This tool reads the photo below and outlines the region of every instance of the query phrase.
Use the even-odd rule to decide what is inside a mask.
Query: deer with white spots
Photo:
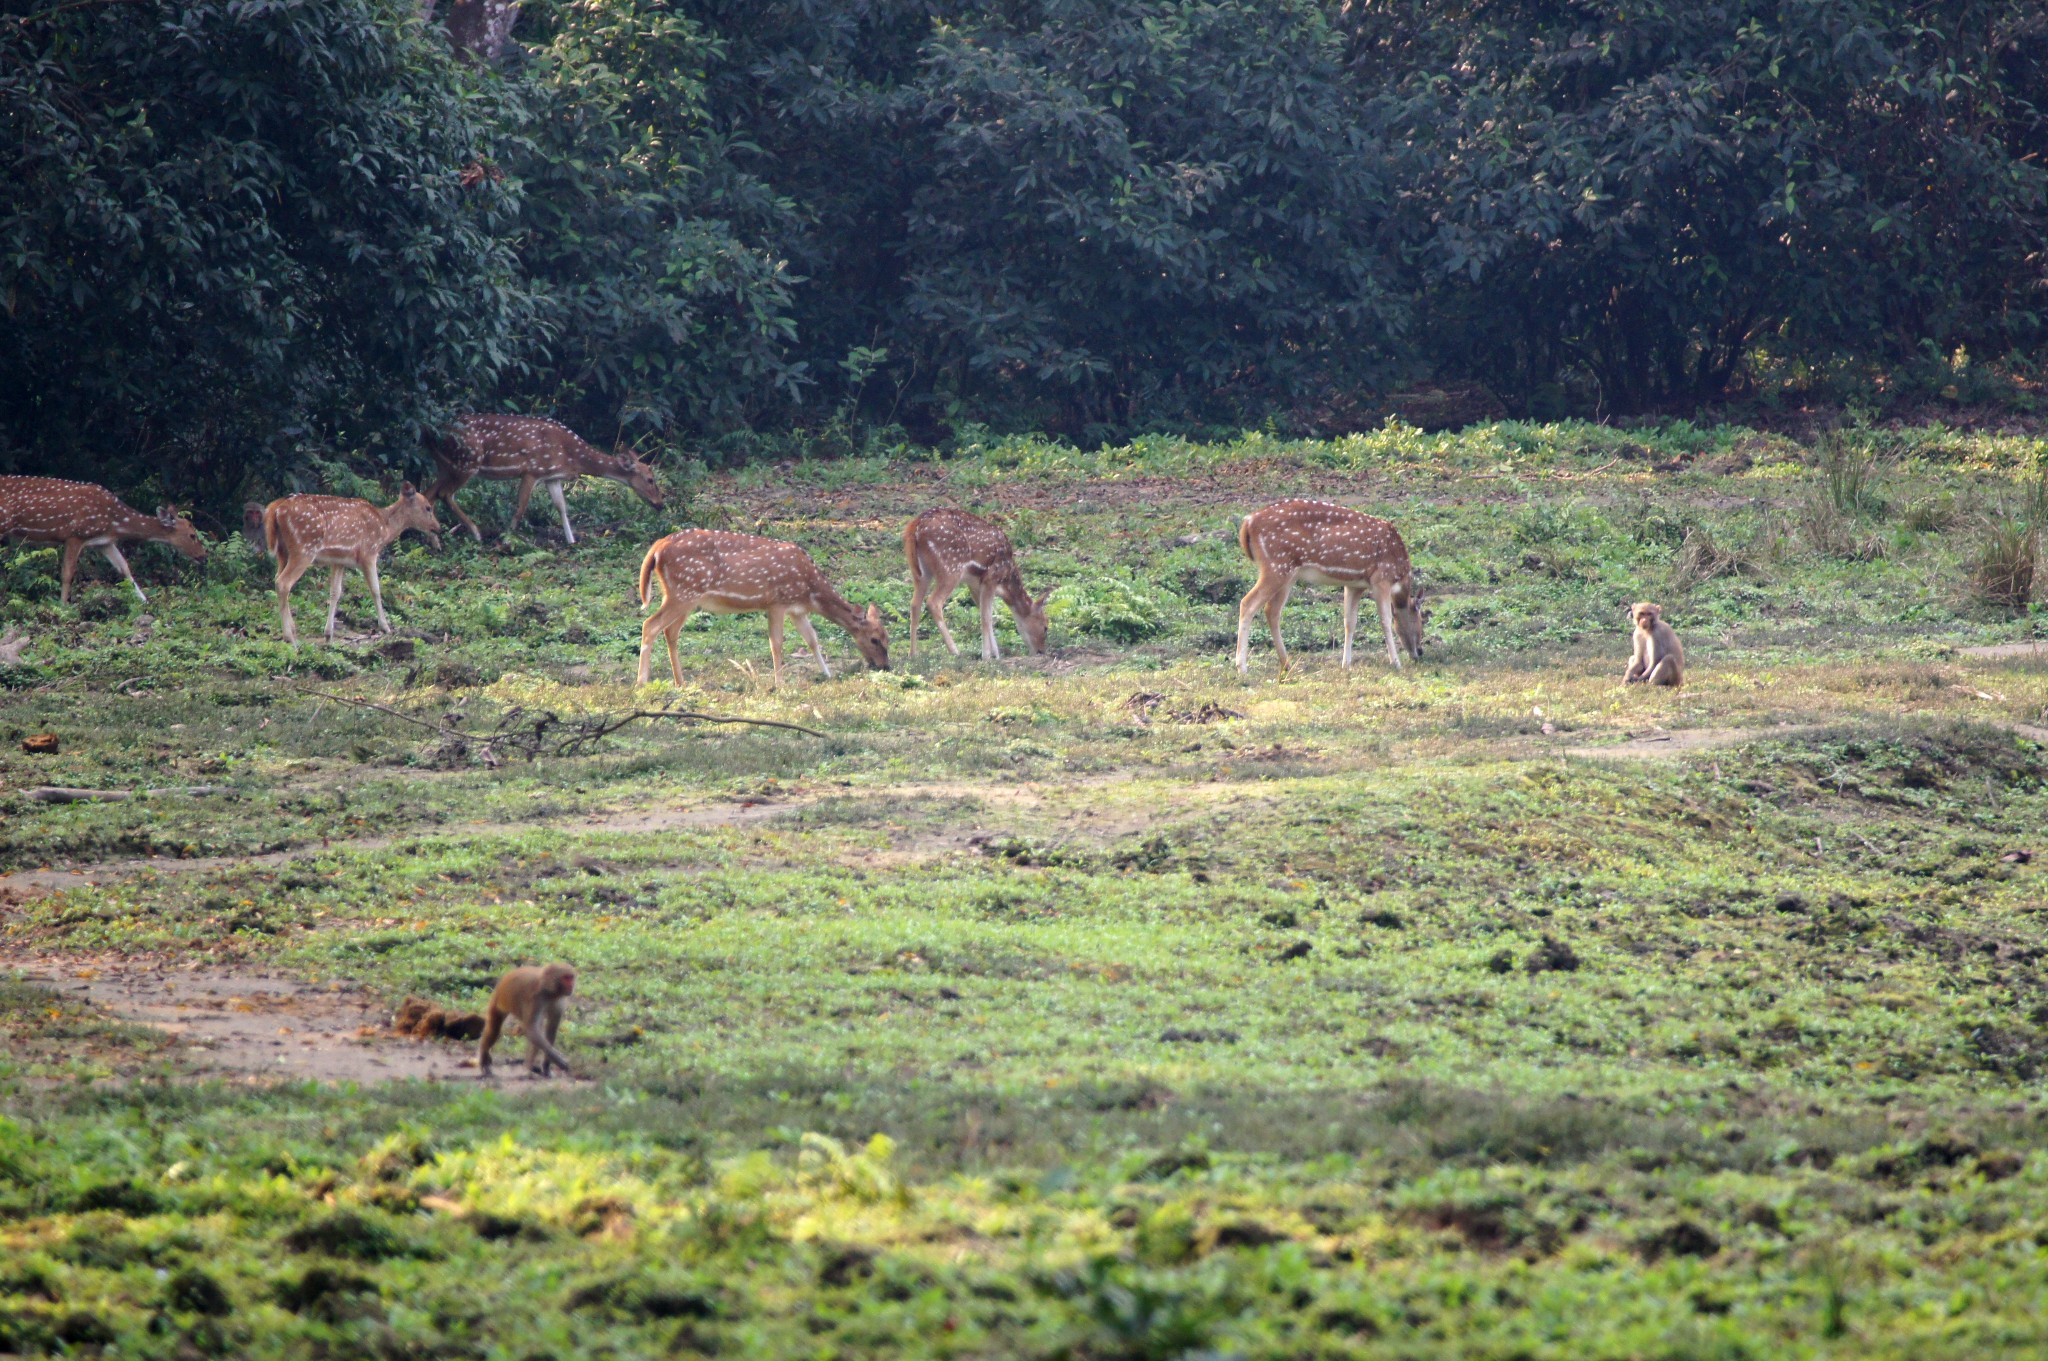
[[[1281,670],[1289,667],[1281,627],[1283,609],[1296,582],[1341,587],[1343,594],[1343,666],[1350,667],[1360,601],[1368,591],[1376,601],[1391,663],[1400,670],[1402,649],[1420,661],[1423,619],[1420,590],[1404,541],[1391,523],[1334,503],[1299,499],[1276,502],[1245,517],[1239,529],[1239,548],[1259,567],[1257,580],[1241,602],[1236,661],[1238,671],[1247,672],[1252,615],[1263,608]]]
[[[119,545],[131,541],[159,541],[198,561],[204,561],[208,552],[189,519],[179,516],[173,506],[164,505],[152,516],[131,509],[102,486],[47,477],[0,476],[0,536],[36,544],[63,544],[60,566],[60,599],[68,604],[78,558],[84,547],[96,548],[147,604],[147,597],[135,580]]]
[[[380,632],[392,631],[382,603],[378,561],[383,550],[409,528],[419,531],[436,549],[441,545],[432,503],[407,481],[397,501],[386,508],[361,499],[324,495],[295,495],[272,501],[262,510],[261,525],[265,550],[278,561],[275,581],[285,639],[296,647],[298,636],[289,598],[296,583],[312,566],[330,567],[329,607],[324,636],[331,644],[347,568],[353,567],[364,575],[373,595]]]
[[[481,543],[479,527],[458,507],[453,496],[474,478],[519,481],[516,503],[507,531],[521,523],[536,485],[544,487],[558,510],[566,543],[576,543],[566,508],[565,489],[583,475],[607,478],[627,485],[657,510],[664,505],[664,496],[649,465],[630,452],[606,455],[557,422],[543,418],[495,414],[470,414],[458,417],[453,435],[428,442],[440,473],[427,498],[445,503],[458,522]]]
[[[964,580],[980,613],[983,660],[1001,659],[994,627],[994,605],[998,596],[1009,606],[1019,630],[1035,654],[1046,650],[1045,605],[1051,590],[1034,599],[1026,590],[1016,563],[1013,548],[1003,531],[985,519],[957,509],[941,508],[921,512],[905,528],[903,541],[913,592],[909,624],[909,651],[915,656],[919,613],[927,606],[949,652],[956,657],[961,653],[944,619],[944,606]]]
[[[674,683],[682,685],[677,646],[679,632],[691,613],[700,608],[718,614],[766,612],[776,684],[782,680],[784,618],[792,618],[828,680],[832,675],[809,616],[816,613],[845,629],[872,669],[888,670],[887,637],[878,608],[871,603],[864,613],[844,599],[801,547],[777,540],[727,531],[687,530],[665,537],[651,546],[640,569],[639,596],[644,610],[651,602],[650,581],[658,576],[663,598],[661,608],[643,623],[638,680],[648,684],[655,638],[665,637]]]

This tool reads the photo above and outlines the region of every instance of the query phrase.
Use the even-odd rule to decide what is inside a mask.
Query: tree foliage
[[[8,273],[0,297],[0,438],[19,446],[15,465],[72,471],[179,492],[221,493],[251,463],[314,434],[345,441],[401,443],[457,392],[491,380],[513,361],[532,306],[507,234],[519,206],[511,189],[462,181],[494,135],[494,115],[435,35],[386,0],[220,0],[53,8],[40,16],[9,0],[0,16],[0,118],[9,162],[0,180],[0,256]]]
[[[286,478],[300,448],[370,449],[413,459],[421,431],[468,405],[547,410],[596,437],[851,421],[901,422],[930,437],[961,419],[1066,432],[1289,419],[1415,378],[1482,382],[1518,412],[1629,412],[1712,400],[1760,374],[1858,366],[1895,370],[1959,348],[2026,364],[2042,342],[2048,12],[1985,0],[1629,0],[529,0],[499,61],[460,60],[413,0],[140,0],[48,6],[0,0],[0,260],[0,462],[228,497],[252,468]]]
[[[524,57],[500,78],[511,116],[507,168],[520,189],[519,257],[549,339],[529,352],[526,369],[501,381],[499,398],[552,411],[593,432],[693,428],[748,419],[796,394],[804,370],[790,356],[792,275],[770,242],[795,217],[795,205],[735,162],[751,148],[739,134],[712,126],[704,102],[704,63],[718,55],[718,44],[661,0],[557,1],[526,11]]]

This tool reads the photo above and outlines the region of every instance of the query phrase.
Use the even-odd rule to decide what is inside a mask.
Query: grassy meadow
[[[1439,436],[1399,427],[1333,441],[1156,439],[1093,451],[1019,438],[717,473],[671,460],[665,512],[588,481],[570,494],[580,544],[564,547],[545,501],[503,542],[401,540],[385,562],[386,638],[352,578],[335,647],[321,646],[319,573],[294,598],[304,646],[282,644],[266,561],[226,535],[203,566],[138,547],[144,606],[95,559],[60,606],[53,550],[0,547],[1,626],[29,634],[21,668],[0,669],[0,872],[54,875],[0,910],[0,1353],[268,1357],[1815,1358],[2034,1357],[2048,1350],[2048,938],[2048,649],[2048,614],[1986,600],[1986,576],[2040,518],[2043,441],[1929,429],[1829,435],[1810,446],[1737,428],[1496,425]],[[577,1080],[325,1085],[195,1078],[185,1047],[9,972],[27,957],[253,968],[477,1008],[502,969],[559,957],[582,972],[563,1040]],[[696,617],[683,633],[684,684],[636,687],[638,562],[650,540],[687,523],[801,542],[851,600],[889,613],[893,669],[870,673],[831,625],[818,629],[839,675],[823,680],[792,632],[785,683],[771,684],[763,619]],[[1249,679],[1233,670],[1241,513],[1286,494],[1330,497],[1394,519],[1424,577],[1426,658],[1396,673],[1374,626],[1340,670],[1336,593],[1303,587],[1287,611],[1288,675],[1257,627]],[[1051,652],[1032,657],[999,608],[1003,661],[982,663],[964,592],[949,617],[965,655],[905,647],[902,523],[936,503],[1001,517],[1035,591],[1054,585]],[[1629,601],[1660,600],[1689,653],[1681,692],[1623,687]],[[796,723],[819,733],[642,719],[561,755],[579,722],[661,708]],[[39,803],[39,785],[147,791],[120,803]],[[472,486],[464,504],[489,529],[510,510],[505,488]]]

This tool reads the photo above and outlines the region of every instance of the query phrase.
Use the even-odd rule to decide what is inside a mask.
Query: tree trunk
[[[449,0],[446,11],[445,26],[452,46],[485,65],[494,62],[503,51],[519,13],[519,0]],[[422,0],[423,13],[431,20],[436,0]]]

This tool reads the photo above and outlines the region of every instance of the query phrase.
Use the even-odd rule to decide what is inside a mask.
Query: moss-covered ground
[[[99,573],[61,607],[48,550],[0,549],[1,621],[31,635],[25,666],[0,674],[0,869],[70,871],[63,890],[0,906],[0,951],[238,962],[473,1007],[512,963],[573,960],[584,992],[563,1033],[579,1079],[334,1087],[193,1082],[175,1045],[0,974],[0,1352],[253,1357],[1023,1356],[1044,1357],[2032,1357],[2048,1352],[2048,971],[2048,660],[2018,649],[2045,621],[1977,598],[1975,559],[2042,467],[2039,442],[1941,431],[1865,432],[1810,448],[1737,429],[1494,426],[1442,437],[1398,429],[1332,442],[1146,443],[1098,451],[994,440],[953,453],[668,474],[688,521],[794,538],[856,599],[892,610],[895,670],[869,673],[828,626],[829,682],[797,654],[775,688],[760,618],[698,619],[684,633],[685,686],[634,687],[639,556],[679,519],[588,485],[571,499],[585,542],[565,548],[541,513],[503,544],[402,542],[384,570],[396,639],[361,638],[368,602],[352,583],[338,647],[281,645],[264,563],[232,537],[202,567],[139,549],[148,607]],[[1278,676],[1261,627],[1248,682],[1232,670],[1242,512],[1285,494],[1327,495],[1395,519],[1425,576],[1427,657],[1397,674],[1375,638],[1341,671],[1332,593],[1301,590],[1286,619],[1295,670]],[[904,652],[903,520],[941,502],[1002,516],[1035,590],[1055,585],[1053,652],[1032,658],[1002,614],[1003,662],[979,662],[964,595],[950,617],[970,656]],[[513,710],[577,719],[665,707],[798,723],[823,734],[641,720],[572,755],[528,759],[494,732]],[[1693,666],[1680,693],[1623,688],[1626,603],[1664,602]],[[118,803],[38,803],[35,785],[156,791]]]

